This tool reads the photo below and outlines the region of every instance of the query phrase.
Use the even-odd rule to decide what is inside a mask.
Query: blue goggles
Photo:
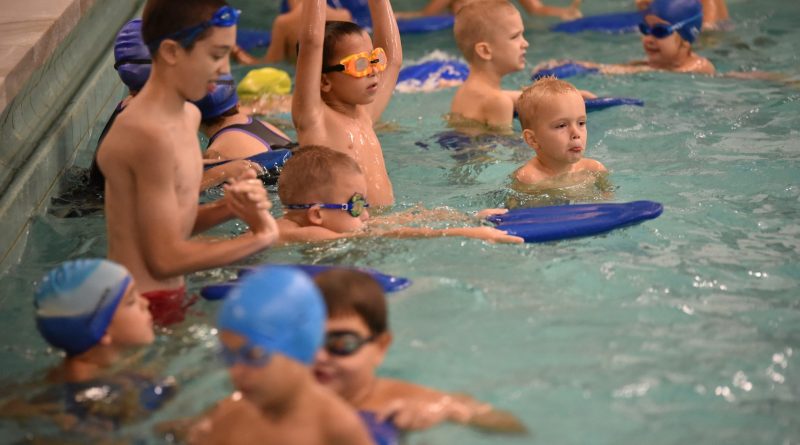
[[[347,203],[341,204],[327,204],[323,203],[307,204],[295,204],[285,205],[284,207],[289,210],[293,210],[308,209],[316,206],[317,207],[325,209],[341,210],[346,211],[353,217],[359,217],[369,205],[363,195],[355,192],[348,201]]]
[[[230,349],[223,345],[220,347],[219,354],[226,366],[231,367],[238,363],[242,364],[249,367],[262,367],[268,364],[271,358],[272,354],[259,346],[248,343],[235,351]]]
[[[212,26],[223,27],[230,27],[237,24],[241,11],[230,6],[223,6],[216,11],[211,19],[194,26],[184,29],[168,35],[157,40],[148,45],[152,55],[155,52],[162,41],[167,39],[174,40],[180,43],[182,47],[187,48],[199,37],[201,33]]]
[[[645,22],[638,24],[640,33],[644,35],[651,35],[659,40],[667,37],[688,24],[702,17],[702,12],[690,18],[671,25],[659,24],[654,25],[651,27]]]

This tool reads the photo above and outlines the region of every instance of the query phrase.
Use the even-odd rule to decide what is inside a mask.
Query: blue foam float
[[[292,154],[289,149],[274,149],[248,157],[245,159],[259,165],[266,171],[276,170],[282,167]],[[209,169],[235,160],[233,159],[210,164],[205,164],[204,169]]]
[[[394,276],[382,273],[372,268],[352,267],[347,266],[327,265],[295,264],[283,264],[283,266],[290,266],[300,269],[312,277],[327,270],[336,269],[355,270],[369,274],[373,278],[382,286],[384,292],[389,293],[396,292],[404,289],[411,285],[411,280],[407,278]],[[257,267],[241,268],[238,273],[238,279],[230,282],[207,285],[201,289],[200,295],[207,300],[217,300],[225,298],[228,293],[238,285],[238,280]]]
[[[271,32],[262,30],[237,28],[236,42],[238,46],[246,51],[249,51],[255,48],[268,47],[271,42]]]
[[[592,74],[600,72],[598,68],[591,68],[581,64],[573,62],[566,62],[566,63],[550,68],[538,70],[532,74],[532,80],[537,80],[541,78],[550,76],[563,79],[585,74]]]
[[[632,106],[644,106],[644,101],[640,99],[619,97],[600,97],[592,99],[585,99],[585,104],[587,112],[602,110],[606,108],[625,105]]]
[[[596,235],[658,217],[663,212],[663,206],[659,203],[651,201],[635,201],[626,203],[608,203],[553,206],[510,210],[507,214],[490,216],[486,219],[495,224],[497,229],[505,231],[511,235],[522,237],[528,243],[543,242]]]
[[[643,21],[644,16],[642,12],[637,11],[633,12],[612,13],[585,17],[578,19],[557,24],[551,27],[551,31],[569,33],[577,33],[586,31],[590,31],[610,33],[625,33],[635,31],[639,23]]]

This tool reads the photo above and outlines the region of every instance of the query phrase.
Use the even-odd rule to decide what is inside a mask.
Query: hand
[[[578,90],[583,99],[593,99],[597,98],[597,95],[593,94],[593,93],[586,90]]]
[[[524,243],[524,239],[520,237],[510,235],[506,232],[492,227],[485,226],[483,227],[478,227],[474,228],[477,236],[476,237],[490,242],[509,243]]]
[[[640,10],[645,10],[649,7],[652,2],[652,0],[635,0],[635,4],[637,9]]]
[[[252,169],[248,170],[230,183],[224,186],[226,203],[233,215],[240,219],[249,225],[253,233],[257,235],[268,235],[272,238],[277,237],[277,224],[269,212],[271,204],[261,181],[255,178],[255,173]]]
[[[485,209],[477,212],[476,217],[481,220],[491,216],[504,214],[508,212],[508,209],[498,208],[491,208]]]
[[[583,16],[580,10],[580,5],[581,7],[582,0],[573,0],[572,4],[567,8],[565,13],[561,14],[560,17],[563,20],[572,20],[580,18]]]
[[[391,418],[392,423],[400,430],[423,430],[431,427],[446,420],[462,423],[468,423],[474,414],[472,407],[460,402],[449,396],[443,396],[435,400],[415,399],[399,399],[391,401],[386,409],[377,414],[377,419],[382,422]]]

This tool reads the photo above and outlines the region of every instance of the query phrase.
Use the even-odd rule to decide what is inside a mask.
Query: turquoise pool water
[[[413,287],[391,297],[390,307],[395,343],[381,373],[453,391],[467,392],[519,415],[534,434],[525,438],[491,437],[462,427],[446,426],[408,437],[411,444],[535,443],[540,444],[675,444],[682,443],[789,444],[800,443],[800,194],[800,90],[787,84],[667,74],[647,74],[625,77],[584,77],[573,80],[579,87],[603,94],[644,98],[645,108],[623,107],[590,114],[588,156],[601,160],[611,171],[617,201],[648,199],[663,202],[666,211],[659,219],[606,235],[547,244],[516,246],[490,245],[470,240],[363,240],[269,250],[248,262],[310,262],[365,265],[414,279]],[[426,150],[414,144],[440,132],[454,89],[428,94],[397,94],[383,118],[398,128],[380,135],[400,208],[420,204],[470,211],[502,203],[509,175],[528,155],[517,143],[498,147],[479,160],[465,165],[435,146]],[[44,270],[65,259],[104,254],[105,240],[102,216],[62,219],[43,214],[35,220],[22,262],[0,276],[0,375],[4,388],[40,375],[59,358],[46,348],[33,327],[30,297],[34,283]],[[779,72],[797,80],[800,7],[796,2],[730,0],[736,31],[704,35],[698,49],[722,71],[758,69]],[[198,412],[231,390],[223,367],[213,359],[213,314],[218,304],[202,302],[186,324],[163,334],[147,354],[147,362],[178,376],[184,385],[179,397],[149,421],[127,428],[123,433],[154,438],[149,427],[156,421]],[[530,65],[553,57],[619,62],[641,57],[638,36],[560,35],[545,33],[547,20],[527,19]],[[449,32],[403,39],[407,62],[438,49],[457,54]],[[189,277],[192,288],[230,276],[232,269],[206,272]],[[630,2],[586,2],[585,13],[623,10]],[[29,427],[1,422],[0,437],[19,439]],[[509,89],[527,84],[526,72],[507,78]],[[238,1],[245,10],[263,2]],[[231,225],[217,231],[224,234],[239,229]]]

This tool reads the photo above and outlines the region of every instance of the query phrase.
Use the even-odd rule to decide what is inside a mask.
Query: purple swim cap
[[[141,32],[142,23],[141,19],[134,19],[125,24],[121,29],[117,35],[114,46],[115,68],[124,84],[131,90],[136,91],[141,90],[150,74],[152,61],[150,53],[146,45],[144,44]]]

